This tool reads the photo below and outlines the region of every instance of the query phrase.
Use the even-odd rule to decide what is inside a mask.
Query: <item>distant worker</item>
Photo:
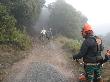
[[[47,32],[47,36],[48,40],[52,38],[53,38],[52,29],[53,28],[49,28],[49,30]]]
[[[47,31],[43,28],[45,27],[43,27],[40,33],[40,39],[43,40],[47,37]]]
[[[46,35],[47,33],[47,32],[44,28],[44,26],[41,31],[42,36],[43,35]]]

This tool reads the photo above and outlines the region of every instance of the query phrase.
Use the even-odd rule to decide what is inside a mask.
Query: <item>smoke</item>
[[[37,33],[40,33],[40,31],[42,28],[43,26],[46,30],[48,28],[48,24],[50,13],[48,10],[49,9],[45,7],[43,8],[42,9],[42,10],[40,14],[39,18],[36,22],[36,26],[35,24],[34,28]]]

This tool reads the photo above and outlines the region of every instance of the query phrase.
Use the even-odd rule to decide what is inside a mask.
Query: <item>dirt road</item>
[[[28,57],[27,57],[23,60],[17,63],[16,63],[12,66],[11,71],[8,76],[7,76],[3,82],[77,82],[75,78],[75,75],[73,73],[73,65],[70,64],[66,56],[68,54],[60,47],[62,47],[60,43],[55,42],[51,41],[51,42],[44,46],[42,45],[38,45],[36,44]]]

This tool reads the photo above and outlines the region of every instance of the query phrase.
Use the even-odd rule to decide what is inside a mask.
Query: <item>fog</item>
[[[109,31],[110,33],[110,24],[99,24],[101,25],[97,25],[95,29],[94,27],[94,31],[96,34],[103,35],[105,36]]]
[[[43,9],[42,7],[42,10],[40,14],[39,19],[36,23],[35,27],[34,25],[34,29],[35,29],[37,33],[39,33],[43,26],[46,30],[48,28],[48,24],[47,26],[48,22],[50,13],[49,13],[48,9],[44,7]]]
[[[110,7],[109,3],[110,1],[108,0],[104,1],[106,0],[65,0],[68,4],[72,5],[77,10],[83,13],[88,19],[88,24],[89,22],[92,27],[93,27],[94,31],[96,34],[105,35],[109,32],[110,32],[110,18],[109,5]],[[46,0],[46,4],[48,4],[53,2],[56,0]]]

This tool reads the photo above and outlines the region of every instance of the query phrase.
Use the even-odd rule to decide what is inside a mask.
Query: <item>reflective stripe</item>
[[[85,63],[85,65],[98,65],[100,63]]]
[[[88,75],[88,77],[94,77],[94,75]]]
[[[100,76],[98,77],[96,78],[98,79],[103,78]]]

